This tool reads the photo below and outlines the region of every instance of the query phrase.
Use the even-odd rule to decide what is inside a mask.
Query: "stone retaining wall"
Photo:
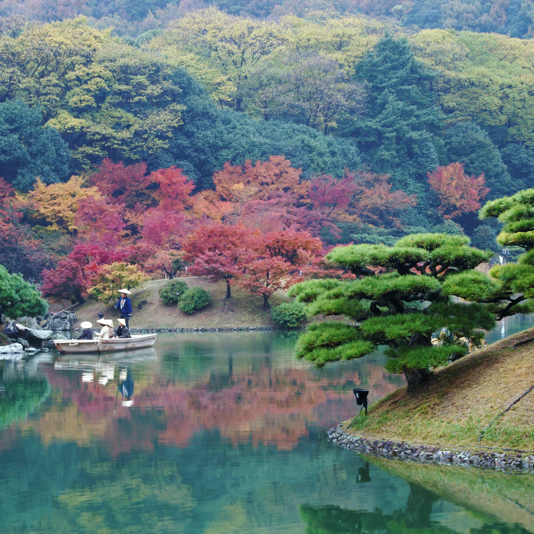
[[[345,449],[361,453],[399,460],[448,465],[463,466],[467,467],[472,466],[491,469],[534,472],[534,451],[506,451],[501,453],[495,452],[478,451],[474,452],[453,450],[443,450],[437,447],[411,445],[407,443],[379,440],[370,440],[353,434],[347,431],[341,423],[338,426],[329,430],[328,435],[329,440]]]

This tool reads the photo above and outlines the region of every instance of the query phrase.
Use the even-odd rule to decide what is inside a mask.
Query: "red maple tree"
[[[103,266],[111,263],[128,260],[129,250],[108,249],[98,244],[88,244],[78,243],[67,258],[61,260],[55,268],[43,271],[43,278],[42,291],[44,296],[54,296],[71,299],[76,302],[83,302],[89,289]]]
[[[234,280],[242,274],[243,264],[251,253],[250,245],[253,234],[253,230],[242,225],[231,226],[220,223],[204,223],[194,230],[187,238],[183,246],[184,253],[184,260],[192,263],[190,273],[202,276],[209,276],[213,279],[225,280],[227,287],[226,299],[231,298],[231,286]]]
[[[191,199],[190,195],[196,185],[184,174],[182,169],[173,166],[168,168],[158,170],[151,173],[150,176],[151,181],[158,184],[159,188],[154,191],[153,195],[159,202],[160,209],[169,210],[180,211],[191,204]]]

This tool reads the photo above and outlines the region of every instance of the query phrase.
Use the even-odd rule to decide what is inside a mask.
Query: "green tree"
[[[467,174],[479,175],[483,173],[487,185],[490,189],[489,198],[497,198],[516,189],[512,181],[499,151],[489,137],[487,133],[475,124],[471,123],[458,123],[449,130],[444,138],[447,157],[447,163],[459,162],[464,164],[464,169]]]
[[[243,113],[218,108],[197,81],[185,71],[178,69],[173,76],[173,83],[180,89],[182,101],[186,107],[182,115],[183,123],[175,129],[169,147],[154,154],[146,153],[144,157],[152,168],[164,168],[174,165],[184,169],[184,173],[194,179],[201,188],[211,187],[213,173],[218,170],[228,161],[235,165],[242,164],[247,160],[255,161],[268,159],[270,155],[284,154],[294,168],[303,168],[303,177],[308,178],[315,174],[328,174],[338,177],[343,176],[345,168],[355,169],[361,165],[360,155],[355,143],[351,140],[334,138],[304,125],[283,122],[276,120],[266,122],[253,120]]]
[[[493,255],[467,246],[469,239],[465,236],[441,234],[413,234],[400,239],[391,247],[380,245],[353,245],[336,248],[327,255],[327,260],[350,271],[360,278],[353,281],[314,280],[295,285],[289,293],[300,301],[308,303],[307,310],[310,315],[341,315],[358,322],[356,326],[338,322],[324,322],[311,325],[308,332],[301,336],[297,345],[297,355],[322,366],[329,362],[359,358],[372,352],[380,345],[386,345],[389,358],[385,368],[391,372],[404,373],[410,392],[429,379],[431,369],[446,364],[451,358],[463,355],[468,351],[458,340],[464,336],[477,344],[483,337],[482,329],[491,329],[496,321],[493,316],[482,304],[454,302],[451,297],[457,294],[455,285],[446,286],[451,277],[473,274],[473,268]],[[435,332],[443,328],[448,329],[452,334],[450,343],[439,346],[432,345],[431,340]],[[460,283],[462,291],[470,282]],[[377,267],[386,272],[375,274]]]
[[[62,181],[68,177],[70,160],[68,147],[57,130],[43,125],[43,119],[42,114],[38,108],[31,108],[20,100],[14,100],[0,103],[0,162],[2,176],[17,189],[27,191],[31,188],[38,176],[46,185]]]
[[[511,197],[504,197],[487,203],[480,211],[480,218],[485,219],[497,218],[504,225],[502,231],[497,237],[497,241],[501,246],[508,247],[515,246],[523,248],[526,252],[518,258],[518,262],[495,266],[489,271],[490,278],[477,272],[459,274],[449,278],[445,283],[449,291],[466,300],[476,300],[487,303],[498,319],[520,313],[528,313],[534,310],[534,292],[532,282],[534,278],[534,189],[522,190]]]
[[[27,316],[33,317],[42,316],[47,312],[48,305],[34,285],[23,280],[22,276],[15,274],[9,274],[7,270],[4,266],[0,265],[0,304],[3,308],[3,313],[12,318]]]
[[[501,149],[502,160],[505,164],[512,179],[513,189],[525,189],[534,186],[534,150],[525,147],[518,143],[512,143]]]
[[[391,174],[394,185],[409,193],[424,194],[426,172],[433,170],[438,164],[439,141],[436,137],[441,125],[440,115],[434,101],[430,86],[436,75],[415,58],[407,39],[396,39],[387,34],[377,45],[374,50],[368,53],[356,67],[356,77],[365,83],[367,91],[367,114],[363,121],[347,128],[347,132],[355,137],[362,152],[366,154],[373,171],[382,174]]]

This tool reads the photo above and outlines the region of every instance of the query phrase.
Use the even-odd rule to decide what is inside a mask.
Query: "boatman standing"
[[[131,293],[128,289],[122,289],[118,292],[120,293],[120,297],[115,306],[115,307],[119,312],[121,319],[125,319],[127,328],[129,328],[129,319],[132,315],[133,309],[131,301],[129,297]]]

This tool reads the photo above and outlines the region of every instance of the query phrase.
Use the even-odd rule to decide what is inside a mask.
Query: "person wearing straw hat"
[[[131,336],[128,328],[126,324],[126,320],[124,319],[119,318],[118,320],[119,326],[116,331],[115,334],[117,338],[131,338]]]
[[[80,326],[82,329],[82,334],[76,339],[81,340],[92,340],[93,338],[92,323],[88,321],[85,321],[80,324]]]
[[[120,318],[125,320],[127,328],[129,328],[129,318],[132,316],[133,310],[132,304],[129,296],[131,293],[128,289],[124,289],[119,290],[120,297],[115,306],[119,313]]]
[[[109,339],[114,337],[113,322],[112,320],[102,319],[100,319],[96,322],[99,323],[102,327],[100,331],[101,332],[94,334],[97,336],[101,339]]]

